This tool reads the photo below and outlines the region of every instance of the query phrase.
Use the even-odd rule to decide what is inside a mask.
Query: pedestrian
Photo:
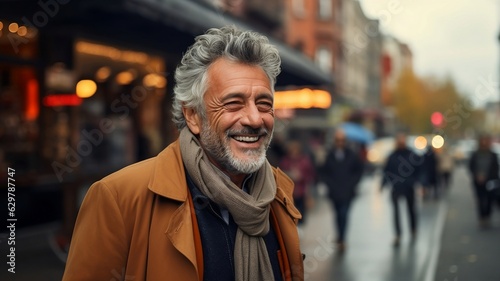
[[[411,240],[415,241],[417,233],[417,216],[415,208],[415,187],[418,181],[420,174],[420,168],[423,163],[423,156],[418,155],[407,147],[407,141],[406,134],[402,133],[398,133],[395,139],[396,148],[389,156],[383,170],[381,190],[388,184],[391,188],[391,199],[393,207],[394,228],[395,232],[394,245],[399,247],[402,233],[400,221],[400,211],[399,204],[400,198],[404,198],[406,202],[407,206],[411,235]]]
[[[310,188],[315,180],[315,172],[313,164],[309,156],[303,152],[302,144],[298,141],[294,140],[287,144],[287,153],[281,161],[279,167],[281,169],[291,178],[294,183],[294,187],[293,196],[295,205],[302,215],[302,219],[299,221],[299,225],[303,225],[307,215],[307,200],[311,199],[310,196]]]
[[[263,35],[229,26],[210,29],[206,33],[195,38],[194,44],[187,50],[175,72],[173,119],[180,132],[180,137],[155,157],[127,167],[93,184],[82,204],[75,227],[63,280],[260,280],[304,280],[303,262],[296,225],[301,216],[292,202],[293,183],[283,172],[270,166],[266,159],[266,150],[271,140],[274,124],[273,97],[276,78],[280,71],[280,58],[277,50]]]
[[[438,168],[438,179],[440,187],[446,189],[449,187],[452,173],[455,163],[452,155],[447,147],[448,146],[443,146],[442,148],[438,150],[437,156]]]
[[[271,165],[277,167],[280,163],[283,158],[286,154],[286,146],[285,142],[284,137],[282,134],[278,133],[274,133],[273,138],[268,148],[266,153],[268,161]]]
[[[363,173],[363,164],[358,154],[347,146],[346,136],[343,130],[339,129],[334,134],[334,140],[333,145],[327,154],[324,165],[322,169],[323,180],[327,187],[329,196],[335,211],[335,222],[337,233],[336,241],[337,247],[340,252],[344,251],[346,247],[346,234],[348,222],[348,216],[352,201],[357,192],[357,187]]]
[[[494,193],[487,189],[488,183],[493,183],[499,179],[499,165],[497,156],[491,149],[491,137],[487,135],[481,135],[478,140],[478,148],[471,156],[469,163],[469,168],[471,175],[474,188],[478,211],[479,222],[481,227],[485,227],[489,226],[493,203],[495,199]]]
[[[420,170],[420,177],[421,177],[420,181],[423,187],[423,198],[427,199],[431,197],[437,199],[439,194],[438,185],[438,168],[437,157],[432,146],[428,145],[423,156],[423,163]]]

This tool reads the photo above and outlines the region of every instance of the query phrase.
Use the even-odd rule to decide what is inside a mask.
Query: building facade
[[[363,11],[359,1],[355,0],[343,0],[343,7],[344,21],[343,28],[343,51],[344,65],[341,86],[341,92],[347,102],[357,109],[364,109],[368,107],[376,107],[380,98],[380,72],[381,37],[378,21],[368,18]]]
[[[381,58],[382,62],[381,97],[381,103],[384,108],[383,115],[385,126],[385,134],[393,134],[397,129],[397,123],[395,119],[395,111],[393,105],[394,100],[393,93],[401,76],[404,71],[409,70],[413,71],[413,56],[411,50],[408,45],[389,35],[384,35],[382,39],[382,54]]]
[[[284,37],[285,42],[290,46],[303,54],[313,60],[322,71],[331,77],[334,82],[332,86],[327,88],[321,88],[329,92],[330,100],[327,107],[318,108],[312,107],[292,108],[294,118],[287,121],[287,125],[301,130],[322,130],[332,126],[329,117],[329,111],[332,105],[336,102],[337,96],[337,85],[342,66],[342,48],[341,44],[342,30],[342,16],[341,9],[342,1],[338,0],[317,0],[313,1],[299,0],[285,0],[285,14]],[[288,88],[294,89],[301,88],[293,85]]]

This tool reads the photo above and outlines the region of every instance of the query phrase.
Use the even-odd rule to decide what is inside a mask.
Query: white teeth
[[[258,141],[259,137],[255,137],[241,136],[235,136],[234,139],[238,141],[245,142],[254,142]]]

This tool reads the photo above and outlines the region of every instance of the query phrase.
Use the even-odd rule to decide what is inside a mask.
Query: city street
[[[468,175],[464,167],[458,167],[454,174],[452,189],[439,200],[418,200],[419,226],[418,239],[413,245],[409,239],[405,214],[402,216],[403,238],[399,248],[393,248],[392,208],[389,199],[389,189],[379,192],[380,175],[368,176],[363,179],[359,190],[359,194],[352,206],[346,251],[342,255],[335,250],[334,238],[333,214],[329,200],[323,198],[316,201],[303,228],[302,249],[306,255],[305,264],[305,280],[316,281],[407,281],[500,281],[500,270],[498,266],[498,257],[500,253],[500,212],[496,209],[491,229],[479,229],[475,215],[475,208],[469,184]],[[60,280],[65,266],[51,250],[49,237],[57,228],[57,223],[29,229],[22,229],[17,233],[16,244],[16,274],[7,273],[6,262],[1,265],[0,280]],[[1,253],[6,253],[7,249],[6,243],[0,243]]]
[[[464,167],[458,167],[454,174],[452,188],[438,200],[430,199],[423,201],[420,195],[418,200],[419,228],[417,242],[411,243],[408,233],[408,224],[406,220],[406,207],[402,206],[402,220],[403,233],[402,242],[398,248],[391,246],[394,238],[392,222],[392,208],[389,197],[389,189],[379,193],[380,175],[365,177],[360,186],[359,194],[352,206],[348,230],[347,247],[344,253],[340,253],[335,249],[332,207],[327,199],[318,199],[309,215],[303,231],[302,248],[306,255],[305,266],[306,280],[323,281],[331,280],[356,281],[400,281],[404,280],[421,281],[452,281],[467,280],[496,281],[500,280],[500,269],[496,263],[500,252],[500,212],[497,211],[492,222],[492,229],[482,231],[478,229],[475,206],[469,184],[468,174]]]
[[[393,239],[392,208],[389,197],[390,189],[385,189],[380,193],[380,175],[365,177],[360,185],[358,195],[352,205],[349,222],[347,240],[347,247],[344,253],[336,252],[332,208],[328,199],[319,199],[309,215],[309,220],[304,228],[303,250],[306,254],[305,266],[306,280],[323,281],[321,280],[377,281],[404,280],[427,281],[432,272],[439,249],[440,236],[446,209],[446,203],[432,201],[426,202],[418,201],[419,228],[417,241],[411,244],[409,233],[405,206],[401,207],[403,232],[401,244],[397,249],[392,246]]]

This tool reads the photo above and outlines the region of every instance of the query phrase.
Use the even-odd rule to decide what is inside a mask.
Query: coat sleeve
[[[352,151],[353,163],[353,184],[354,188],[357,188],[357,186],[361,180],[363,175],[364,169],[364,165],[363,161],[359,155],[356,152]]]
[[[491,173],[491,179],[499,179],[499,167],[498,156],[496,153],[492,152],[492,156]]]
[[[64,281],[83,280],[122,280],[127,258],[128,250],[128,246],[123,218],[118,204],[116,194],[111,190],[103,182],[96,182],[89,190],[81,206],[76,223],[71,243],[70,249],[63,279]]]
[[[476,152],[472,153],[469,159],[467,165],[468,163],[468,168],[472,176],[473,175],[474,175],[476,167],[475,166],[475,161],[476,153],[474,153]]]

